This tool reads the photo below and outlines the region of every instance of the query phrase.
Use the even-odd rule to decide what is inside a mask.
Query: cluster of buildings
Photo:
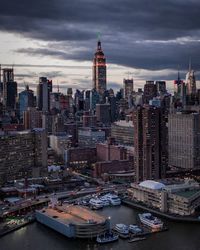
[[[83,91],[68,89],[66,95],[59,91],[53,91],[53,82],[45,77],[40,77],[37,86],[36,97],[33,92],[27,85],[25,90],[18,94],[13,68],[6,68],[0,69],[0,153],[0,184],[26,176],[31,177],[36,175],[45,177],[49,158],[49,152],[52,151],[58,156],[64,167],[82,172],[86,172],[94,178],[102,178],[106,180],[123,180],[138,183],[148,180],[156,180],[163,179],[170,173],[186,173],[200,170],[200,91],[196,85],[195,74],[190,65],[185,81],[181,80],[179,72],[177,78],[174,82],[174,95],[168,94],[165,81],[146,81],[143,89],[134,90],[134,79],[123,79],[122,88],[115,94],[113,89],[107,89],[107,73],[106,58],[99,40],[93,62],[93,89]],[[51,161],[52,165],[57,163]]]

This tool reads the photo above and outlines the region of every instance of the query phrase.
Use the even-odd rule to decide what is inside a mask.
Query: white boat
[[[163,227],[163,223],[159,218],[155,217],[150,213],[142,213],[144,214],[139,214],[140,221],[145,225],[151,227],[153,229],[162,229]]]
[[[101,202],[102,200],[103,206],[109,206],[110,204],[110,203],[107,197],[101,196],[103,197],[100,197]]]
[[[129,224],[129,231],[134,234],[138,234],[142,232],[142,229],[140,228],[136,225],[131,224],[130,226]]]
[[[119,233],[124,235],[128,235],[129,233],[128,226],[124,224],[116,224],[114,229]]]
[[[90,204],[92,208],[97,209],[103,208],[103,203],[100,199],[96,198],[92,198],[91,200],[90,198],[89,204]]]
[[[109,200],[110,204],[115,206],[116,205],[121,205],[121,199],[116,195],[110,194],[105,197]]]
[[[96,238],[97,243],[104,244],[102,243],[107,243],[117,241],[119,237],[118,235],[113,233],[114,232],[106,232],[105,234],[97,236],[97,240]]]

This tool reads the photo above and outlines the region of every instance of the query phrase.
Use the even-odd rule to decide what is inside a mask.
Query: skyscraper
[[[40,77],[39,79],[39,83],[37,87],[37,105],[38,109],[43,111],[45,112],[49,111],[50,107],[50,92],[52,92],[52,81],[48,80],[46,77]]]
[[[19,102],[20,118],[24,117],[23,116],[23,112],[27,110],[28,107],[33,107],[34,105],[34,95],[32,90],[30,90],[28,85],[27,85],[25,90],[19,93]]]
[[[14,81],[14,72],[13,68],[4,68],[3,71],[3,103],[6,108],[6,109],[10,109],[12,110],[16,108],[17,89],[17,82]]]
[[[156,83],[155,83],[157,87],[157,92],[161,95],[163,95],[167,93],[166,86],[166,82],[164,81],[156,81]]]
[[[93,63],[93,87],[99,94],[103,94],[106,89],[106,59],[102,50],[101,46],[101,42],[99,40],[97,44],[97,49],[94,56]]]
[[[131,95],[133,91],[133,79],[123,79],[123,86],[124,94],[124,98],[128,100],[128,99]]]
[[[148,179],[157,179],[161,177],[164,177],[166,164],[166,158],[167,156],[165,144],[166,142],[166,126],[163,113],[161,108],[151,106],[139,107],[133,112],[134,136],[134,141],[135,151],[134,164],[136,177],[136,181],[140,181]]]
[[[144,100],[144,104],[149,104],[149,101],[155,97],[157,96],[157,87],[155,83],[154,85],[154,81],[146,81],[146,84],[144,86],[144,92],[143,96]]]

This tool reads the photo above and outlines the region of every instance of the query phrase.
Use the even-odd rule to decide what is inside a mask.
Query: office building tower
[[[24,117],[23,116],[23,112],[27,110],[28,107],[34,107],[34,94],[32,90],[30,90],[28,85],[27,85],[25,90],[19,93],[19,104],[20,118]]]
[[[101,43],[99,40],[97,44],[97,49],[94,56],[93,63],[93,87],[98,93],[102,95],[106,89],[106,59],[104,55],[103,51],[101,47]]]
[[[164,176],[165,172],[166,164],[166,160],[167,154],[165,145],[161,145],[166,142],[166,126],[164,118],[162,114],[162,110],[156,107],[150,106],[141,107],[139,106],[133,112],[134,136],[135,155],[134,159],[134,163],[136,178],[137,182],[148,179],[157,179]]]
[[[84,102],[84,109],[85,111],[89,111],[90,109],[90,96],[91,90],[87,90],[85,91]]]
[[[192,111],[181,111],[183,112],[178,112],[174,114],[169,114],[168,121],[169,145],[169,164],[170,166],[182,169],[200,169],[200,114]]]
[[[3,71],[3,103],[5,107],[7,110],[11,110],[16,109],[16,105],[17,91],[17,82],[14,81],[14,72],[13,68],[4,68]]]
[[[96,104],[99,104],[100,102],[100,96],[98,92],[94,89],[93,88],[90,92],[90,109],[91,111],[95,111],[96,109]]]
[[[39,79],[39,83],[37,87],[37,105],[38,109],[43,111],[44,112],[48,112],[50,108],[50,94],[52,91],[52,81],[49,80],[45,77],[40,77]]]
[[[155,97],[157,96],[157,87],[155,83],[154,85],[154,81],[146,81],[146,84],[144,86],[144,92],[143,94],[144,104],[149,104],[149,101]]]
[[[77,89],[74,96],[74,102],[77,113],[79,111],[83,111],[84,109],[84,91],[81,91]]]
[[[163,95],[167,93],[166,86],[166,82],[164,81],[156,81],[156,83],[155,83],[157,88],[157,92],[161,95]]]
[[[133,79],[123,79],[123,86],[124,98],[128,100],[131,95],[132,95],[133,89]]]

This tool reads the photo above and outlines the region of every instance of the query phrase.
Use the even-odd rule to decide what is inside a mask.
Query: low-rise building
[[[87,147],[82,148],[79,147],[75,148],[70,148],[66,150],[65,151],[65,162],[67,166],[72,167],[78,168],[82,166],[89,165],[92,163],[96,162],[96,149],[95,147],[91,147],[85,148]]]
[[[92,147],[96,146],[96,144],[100,142],[104,142],[105,140],[105,132],[99,129],[91,128],[88,127],[84,128],[79,128],[78,133],[78,142],[80,147]]]
[[[139,184],[135,183],[131,184],[131,188],[128,191],[130,197],[133,201],[140,202],[147,206],[151,208],[155,208],[163,212],[180,215],[183,216],[187,216],[193,214],[198,207],[200,207],[200,188],[198,183],[192,180],[187,180],[184,182],[180,182],[176,184],[170,185],[166,185],[160,182],[150,180],[146,180]]]

